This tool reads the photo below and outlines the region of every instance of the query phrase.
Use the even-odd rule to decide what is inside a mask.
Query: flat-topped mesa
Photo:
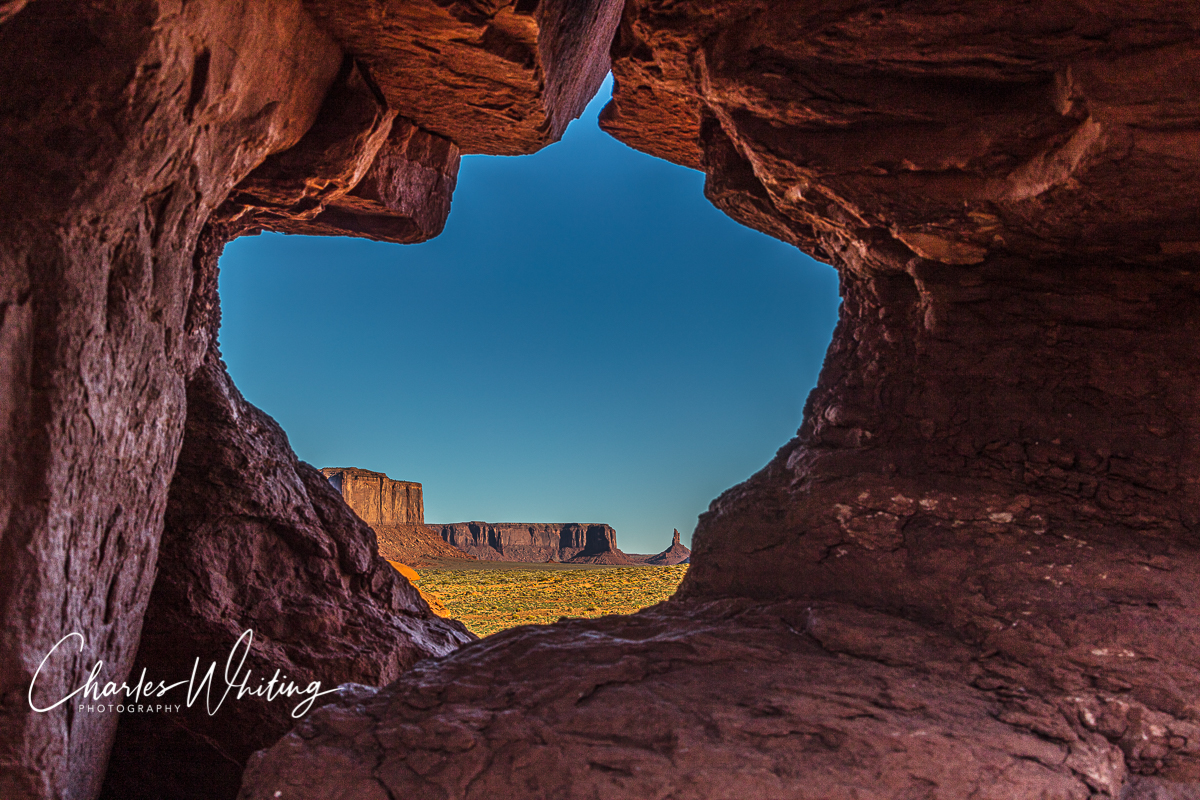
[[[637,563],[616,546],[616,530],[606,524],[584,523],[490,523],[474,521],[430,527],[440,530],[443,539],[457,548],[482,560],[488,560],[543,563],[548,561],[618,565],[632,565]]]
[[[322,473],[340,493],[350,507],[367,525],[420,525],[424,523],[423,492],[421,483],[393,480],[383,473],[355,468],[327,468],[321,469]]]

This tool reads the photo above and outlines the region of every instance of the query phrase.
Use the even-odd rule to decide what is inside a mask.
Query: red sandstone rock
[[[325,706],[251,763],[240,800],[317,800],[341,792],[358,797],[672,798],[703,800],[788,797],[798,800],[1011,798],[1117,796],[1126,773],[1120,750],[1091,728],[1074,708],[1040,704],[1021,696],[1006,658],[981,655],[952,638],[893,617],[835,604],[785,603],[760,605],[744,601],[666,603],[636,615],[511,629],[466,647],[448,658],[422,664],[374,696]],[[971,680],[1015,687],[1006,694],[973,686]]]
[[[379,31],[376,42],[416,37],[365,4],[311,3],[323,22],[317,26],[299,0],[96,3],[0,1],[0,181],[11,190],[0,195],[0,475],[0,609],[8,623],[0,637],[0,796],[91,798],[98,792],[116,718],[57,711],[33,715],[23,694],[42,655],[67,632],[79,630],[118,681],[131,667],[155,568],[167,492],[183,436],[186,381],[205,356],[217,317],[215,260],[225,236],[262,226],[415,241],[440,231],[453,185],[459,147],[450,139],[394,118],[409,97],[414,115],[434,108],[485,150],[525,153],[555,139],[602,79],[619,3],[520,5],[520,9],[426,4],[415,19],[440,19],[449,60],[377,48],[373,54],[353,48],[354,30]],[[60,664],[38,684],[47,699],[79,684],[93,660]],[[386,71],[382,93],[343,47]],[[507,66],[535,27],[533,63]],[[226,202],[235,184],[247,205]],[[428,89],[454,85],[454,98]]]
[[[402,3],[373,0],[351,4],[336,0],[306,0],[306,6],[349,52],[368,66],[389,104],[424,129],[455,142],[464,152],[509,155],[530,153],[558,139],[599,88],[609,68],[609,46],[623,7],[619,0],[412,0]]]
[[[520,629],[475,645],[374,697],[331,707],[261,760],[245,791],[295,785],[297,793],[418,788],[566,796],[576,786],[613,796],[859,792],[857,796],[1186,796],[1200,782],[1197,465],[1198,180],[1197,8],[1171,0],[1005,6],[990,0],[893,5],[808,2],[629,0],[614,49],[617,92],[602,124],[629,144],[708,172],[707,195],[733,217],[833,262],[843,272],[843,317],[799,436],[760,474],[721,497],[696,530],[696,560],[678,601],[638,617]],[[161,521],[183,433],[185,383],[207,352],[217,316],[214,263],[224,227],[272,213],[276,224],[318,227],[403,241],[438,229],[454,152],[528,152],[555,138],[600,78],[615,3],[306,3],[340,47],[293,2],[86,5],[0,1],[0,244],[0,471],[0,560],[0,797],[92,797],[98,788],[113,718],[29,711],[23,697],[39,657],[68,630],[79,629],[118,678],[130,667],[154,571]],[[92,660],[74,660],[42,687],[49,697],[79,683]],[[413,123],[389,129],[390,156],[368,158],[391,112]],[[269,155],[291,149],[293,168],[247,178]],[[240,182],[254,213],[234,202],[210,219]],[[734,594],[764,606],[699,601]]]
[[[341,756],[329,779],[373,781],[395,794],[491,792],[542,796],[1047,797],[1188,797],[1200,783],[1200,531],[1195,390],[1200,372],[1191,333],[1200,326],[1197,277],[1200,96],[1186,88],[1200,58],[1196,8],[1167,2],[1003,9],[991,2],[889,6],[735,0],[689,4],[635,0],[628,4],[614,51],[617,92],[602,124],[629,144],[708,172],[707,195],[731,216],[834,262],[843,275],[842,319],[798,437],[762,472],[717,500],[696,531],[694,563],[676,601],[633,618],[501,634],[401,682],[356,708],[332,708],[264,756],[246,778],[245,798],[319,779],[301,762]],[[721,620],[719,636],[683,643],[688,626],[706,626],[696,602],[730,596],[793,601]],[[501,703],[473,699],[461,669],[469,661],[474,674],[509,675]],[[760,656],[758,619],[774,615],[789,634]],[[530,678],[520,667],[528,660],[576,667],[571,677]],[[756,707],[769,688],[814,705]],[[881,686],[891,697],[852,707]],[[639,739],[647,718],[668,721]],[[445,731],[435,742],[404,733]],[[921,719],[905,730],[893,713]]]
[[[932,2],[899,7],[828,2],[721,0],[701,4],[629,0],[614,48],[616,92],[601,125],[632,146],[709,172],[708,195],[733,217],[848,268],[902,270],[912,257],[950,264],[978,264],[991,253],[1042,258],[1078,257],[1166,264],[1179,254],[1200,252],[1196,221],[1200,204],[1189,189],[1200,177],[1200,158],[1193,143],[1200,116],[1191,81],[1200,55],[1198,7],[1168,0],[1131,4],[1107,2],[1022,7],[1018,12],[987,0]],[[1153,198],[1181,198],[1165,206]]]
[[[255,676],[252,688],[279,672],[302,687],[319,680],[325,690],[346,682],[381,687],[421,658],[445,654],[473,638],[461,624],[435,616],[413,587],[377,554],[374,533],[350,509],[322,474],[296,459],[280,427],[242,397],[214,355],[188,382],[188,422],[168,505],[159,558],[159,570],[147,611],[133,675],[146,671],[152,680],[186,680],[198,656],[202,669],[215,659],[219,676],[238,639],[248,628],[254,631],[254,645],[245,667]],[[216,715],[210,716],[203,700],[174,714],[124,714],[118,730],[103,797],[120,800],[165,798],[207,800],[235,796],[244,764],[251,753],[274,742],[296,723],[291,714],[297,700],[228,699]]]
[[[354,468],[323,468],[321,472],[341,495],[349,507],[368,525],[422,525],[424,521],[423,491],[421,483],[393,480],[383,473]]]
[[[431,526],[439,529],[443,539],[460,550],[482,560],[542,563],[549,561],[619,565],[629,565],[637,563],[617,548],[615,530],[604,524],[554,523],[500,523],[468,522]]]
[[[33,698],[43,704],[80,685],[96,659],[119,681],[131,668],[156,565],[159,534],[186,416],[185,380],[207,350],[209,329],[190,314],[196,243],[212,209],[266,156],[296,144],[310,124],[343,59],[337,45],[306,16],[298,2],[279,0],[237,4],[201,0],[168,8],[149,3],[6,2],[0,21],[0,232],[0,617],[0,798],[92,798],[98,792],[117,718],[66,709],[35,715],[26,700],[33,672],[53,645],[72,630],[84,634],[88,651],[50,664]]]
[[[1194,268],[1200,206],[1187,187],[1200,179],[1200,100],[1163,75],[1192,72],[1199,61],[1196,8],[1172,3],[1029,8],[1011,16],[988,2],[877,8],[832,4],[724,2],[696,5],[635,1],[628,5],[616,48],[617,92],[602,124],[629,143],[706,169],[708,196],[731,216],[834,262],[844,278],[841,321],[798,437],[761,473],[718,499],[696,529],[694,560],[679,597],[745,596],[843,602],[903,617],[949,633],[971,647],[1009,657],[1040,676],[999,684],[999,691],[1020,690],[1032,705],[1086,704],[1085,720],[1115,714],[1122,720],[1092,725],[1121,751],[1130,771],[1186,783],[1200,783],[1200,754],[1189,731],[1200,721],[1200,631],[1195,622],[1200,550],[1194,392],[1200,367],[1186,334],[1200,324]],[[1003,721],[1039,730],[1028,718],[1016,713]]]
[[[354,468],[325,468],[320,471],[331,483],[354,512],[371,527],[377,536],[380,553],[385,559],[411,566],[419,566],[442,560],[475,560],[470,556],[442,540],[439,526],[424,525],[423,493],[421,483],[392,480],[386,474]]]
[[[447,561],[475,561],[475,557],[456,548],[444,541],[440,534],[440,526],[422,525],[376,525],[371,527],[376,533],[380,554],[386,559],[399,562],[412,567],[427,566],[437,566]]]
[[[296,146],[269,158],[239,184],[217,215],[222,222],[243,232],[257,228],[297,234],[358,236],[396,243],[419,243],[440,233],[448,216],[459,165],[459,150],[455,143],[421,129],[405,118],[398,118],[360,65],[347,57],[312,126]]]
[[[660,553],[638,559],[643,563],[650,565],[676,565],[689,562],[691,551],[680,543],[680,532],[674,528],[672,543],[670,547]]]

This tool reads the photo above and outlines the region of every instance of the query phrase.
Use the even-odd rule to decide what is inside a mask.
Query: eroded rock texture
[[[913,257],[951,264],[978,264],[991,254],[1167,264],[1176,255],[1197,252],[1196,202],[1188,197],[1199,176],[1195,64],[1200,55],[1197,8],[1172,0],[1127,4],[1106,1],[1012,7],[983,0],[915,4],[729,0],[694,3],[629,0],[614,50],[615,96],[601,123],[633,147],[708,171],[708,196],[731,216],[849,269],[903,271]]]
[[[206,0],[165,8],[155,3],[89,4],[43,0],[26,5],[5,3],[0,20],[0,179],[8,189],[0,194],[0,526],[0,780],[4,798],[94,797],[100,785],[117,717],[76,713],[70,704],[41,715],[30,710],[26,697],[35,669],[54,644],[73,630],[84,634],[88,649],[54,659],[40,678],[33,699],[43,708],[79,686],[97,659],[105,661],[105,677],[121,680],[132,664],[155,569],[158,539],[186,414],[185,381],[207,349],[208,326],[189,318],[195,243],[212,209],[267,155],[295,144],[310,125],[342,59],[337,45],[293,2],[222,3]]]
[[[93,799],[100,787],[117,717],[77,712],[70,703],[43,714],[31,712],[26,697],[35,669],[54,644],[71,632],[82,633],[88,649],[59,653],[40,677],[32,700],[43,708],[79,686],[95,662],[104,661],[104,678],[120,682],[131,669],[155,572],[163,517],[188,412],[185,386],[204,358],[216,329],[215,260],[225,236],[264,229],[357,235],[397,242],[419,241],[440,232],[455,182],[460,143],[478,150],[527,153],[555,139],[602,78],[619,4],[423,5],[423,15],[445,21],[446,46],[480,54],[466,74],[456,58],[417,61],[353,46],[354,26],[415,39],[393,7],[275,0],[146,0],[87,3],[18,0],[0,3],[0,178],[8,190],[0,194],[0,514],[0,766],[0,797]],[[430,130],[420,104],[404,100],[431,96],[438,113],[467,123]],[[432,95],[412,81],[406,65],[452,92]],[[371,64],[380,64],[381,82],[370,77]],[[362,579],[350,564],[346,580]]]
[[[417,242],[441,230],[461,152],[527,153],[554,139],[603,77],[613,26],[617,92],[602,124],[633,147],[706,171],[708,196],[731,216],[836,264],[843,276],[843,317],[799,435],[763,472],[718,499],[695,532],[695,562],[677,600],[639,616],[514,630],[423,667],[379,693],[354,689],[256,762],[245,796],[485,796],[1106,797],[1186,797],[1200,781],[1196,386],[1200,235],[1200,10],[1177,0],[1006,5],[987,0],[892,3],[628,0],[391,3],[300,0],[98,3],[0,2],[0,292],[0,614],[0,797],[91,798],[97,793],[116,718],[62,708],[34,715],[25,698],[37,662],[66,632],[81,631],[90,649],[55,660],[33,697],[46,704],[78,685],[97,658],[117,681],[131,668],[156,565],[169,484],[191,534],[162,552],[164,606],[209,643],[228,640],[232,620],[250,619],[275,641],[268,663],[383,681],[403,662],[377,661],[386,644],[335,611],[346,603],[374,619],[425,619],[410,589],[370,555],[369,539],[318,474],[296,463],[273,427],[242,407],[209,361],[217,314],[214,261],[225,236],[264,228]],[[213,430],[235,407],[254,435],[234,424],[175,472],[184,430]],[[290,608],[303,595],[331,624],[292,641]],[[218,479],[236,451],[260,466],[263,485]],[[171,763],[142,735],[127,747],[134,761]],[[152,613],[143,650],[148,661],[169,655]],[[367,648],[369,664],[347,663],[341,642]],[[234,765],[256,743],[238,738]]]
[[[532,152],[560,137],[569,122],[581,113],[609,71],[609,47],[622,10],[622,0],[371,0],[353,4],[338,0],[306,0],[305,5],[345,48],[366,62],[387,101],[423,128],[456,143],[464,152],[509,155]]]
[[[798,434],[761,473],[717,499],[696,530],[692,569],[673,602],[635,617],[506,632],[409,676],[370,700],[330,708],[265,755],[247,777],[244,797],[304,796],[314,756],[366,793],[612,797],[1194,797],[1200,789],[1200,519],[1197,515],[1197,363],[1200,141],[1200,10],[1179,2],[1001,5],[990,2],[883,3],[629,0],[613,49],[617,91],[601,125],[631,146],[707,172],[706,194],[729,215],[833,263],[841,271],[844,305],[830,353]],[[507,687],[475,700],[467,665]],[[523,667],[535,659],[576,668],[544,682]]]
[[[717,3],[706,13],[669,3],[631,3],[618,45],[619,90],[605,122],[614,133],[639,147],[636,120],[681,103],[673,152],[698,147],[713,201],[735,217],[834,261],[843,273],[843,316],[799,435],[763,473],[723,496],[701,520],[682,597],[739,596],[839,600],[944,628],[984,652],[998,650],[1052,675],[1034,691],[1048,703],[1066,697],[1126,705],[1148,719],[1162,713],[1152,735],[1121,723],[1104,729],[1135,772],[1200,782],[1194,725],[1200,720],[1195,581],[1200,571],[1195,444],[1200,422],[1191,400],[1200,372],[1190,341],[1200,319],[1193,252],[1200,237],[1196,200],[1163,201],[1199,178],[1200,103],[1163,75],[1198,64],[1195,10],[1175,3],[1154,5],[1155,23],[1138,22],[1147,8],[1029,9],[1002,22],[990,4],[888,8]],[[670,94],[658,107],[645,99]]]
[[[307,235],[346,235],[404,244],[424,241],[440,233],[448,216],[460,161],[459,149],[453,142],[423,130],[391,108],[360,64],[347,57],[311,128],[296,146],[269,158],[241,182],[215,217],[242,232],[257,228]]]
[[[377,553],[374,532],[353,513],[321,472],[296,459],[279,425],[242,398],[214,353],[188,383],[188,422],[168,505],[159,558],[159,571],[148,607],[133,675],[171,681],[187,679],[198,656],[202,671],[216,659],[219,681],[210,703],[218,704],[227,659],[246,629],[255,633],[245,668],[252,674],[251,689],[279,673],[303,688],[318,680],[325,690],[344,683],[384,686],[421,658],[446,654],[474,637],[459,623],[435,616],[414,588]],[[207,800],[235,796],[246,760],[253,752],[274,742],[297,722],[291,713],[301,698],[230,697],[211,715],[208,695],[171,715],[125,713],[118,729],[104,795],[113,800],[167,798]],[[186,702],[182,690],[173,693],[173,702]]]
[[[779,603],[762,605],[741,601],[666,603],[635,616],[524,627],[496,634],[441,661],[418,666],[402,681],[372,696],[323,707],[250,766],[241,800],[318,800],[336,786],[348,797],[532,798],[661,797],[702,800],[749,798],[996,798],[1083,798],[1118,791],[1125,774],[1120,752],[1079,721],[1063,722],[1056,709],[1025,704],[1019,696],[998,697],[960,680],[964,672],[982,681],[1012,679],[1001,658],[980,664],[963,644],[902,620],[837,604]],[[1043,720],[1074,737],[1070,744],[1009,723],[1012,718]]]
[[[433,526],[447,543],[470,555],[483,560],[522,562],[542,562],[553,561],[621,565],[636,563],[616,546],[616,530],[605,524],[556,523],[501,523],[467,522]]]

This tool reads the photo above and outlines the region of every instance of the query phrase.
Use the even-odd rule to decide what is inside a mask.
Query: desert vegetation
[[[688,570],[688,565],[666,566],[549,568],[540,564],[489,568],[447,569],[417,569],[419,587],[423,595],[438,600],[448,616],[459,620],[480,637],[519,625],[552,623],[563,617],[596,617],[612,614],[628,614],[669,599]]]

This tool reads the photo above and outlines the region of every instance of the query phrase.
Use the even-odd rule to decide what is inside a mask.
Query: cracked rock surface
[[[1117,796],[1126,774],[1122,753],[1065,700],[1057,706],[1032,700],[1012,678],[1026,668],[1009,658],[982,653],[928,628],[838,603],[669,602],[635,615],[513,629],[465,647],[448,658],[423,663],[384,690],[324,706],[250,766],[240,796],[241,800],[416,797],[429,798],[766,798],[980,798]]]

